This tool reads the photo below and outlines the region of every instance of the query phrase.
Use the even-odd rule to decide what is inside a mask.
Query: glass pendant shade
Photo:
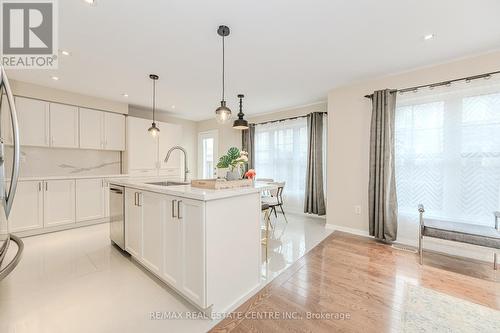
[[[226,106],[226,101],[221,101],[221,106],[217,108],[215,112],[216,114],[216,119],[217,123],[221,124],[225,124],[229,122],[230,122],[232,114],[230,109]]]
[[[159,135],[160,129],[157,127],[155,122],[153,122],[151,127],[148,130],[148,131],[153,137],[157,137],[155,136]]]

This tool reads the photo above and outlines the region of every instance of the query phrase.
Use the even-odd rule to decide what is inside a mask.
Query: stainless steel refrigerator
[[[8,110],[0,107],[0,207],[0,281],[8,275],[13,270],[20,260],[24,248],[22,240],[18,237],[9,233],[9,223],[8,221],[16,191],[19,174],[19,158],[20,154],[19,131],[16,111],[13,94],[6,74],[2,65],[0,63],[0,105],[8,105]],[[3,136],[7,134],[1,131],[9,125],[12,127],[12,166],[10,174],[5,175],[5,165],[6,161]],[[1,124],[6,119],[10,119],[10,124]],[[2,112],[10,112],[10,117],[1,114]]]

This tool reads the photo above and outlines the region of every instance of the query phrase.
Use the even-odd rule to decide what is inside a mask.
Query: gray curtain
[[[304,213],[309,213],[321,215],[325,215],[326,211],[324,195],[323,178],[323,113],[318,112],[309,114],[307,119],[308,143],[308,159],[306,179],[305,199],[304,204]]]
[[[370,141],[369,188],[369,231],[371,235],[378,239],[385,241],[392,241],[396,240],[397,232],[397,205],[394,158],[395,132],[394,128],[395,124],[395,116],[396,94],[389,91],[391,90],[383,90],[379,91],[375,91],[372,97],[372,109]]]
[[[248,152],[248,160],[247,169],[253,169],[254,167],[255,149],[254,139],[255,141],[255,124],[249,124],[249,128],[245,130],[242,131],[242,150]]]

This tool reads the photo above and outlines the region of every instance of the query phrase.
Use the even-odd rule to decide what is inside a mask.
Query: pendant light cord
[[[155,82],[156,80],[153,79],[153,123],[155,123],[155,91],[156,93]]]
[[[225,45],[224,41],[225,37],[223,35],[222,38],[222,49],[223,53],[222,58],[223,61],[222,66],[222,101],[224,101],[225,93],[224,88],[225,90]]]

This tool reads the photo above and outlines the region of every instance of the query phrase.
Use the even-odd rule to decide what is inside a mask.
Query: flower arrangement
[[[254,169],[250,169],[245,173],[244,177],[248,179],[252,179],[253,181],[254,177],[255,179],[256,173]]]

